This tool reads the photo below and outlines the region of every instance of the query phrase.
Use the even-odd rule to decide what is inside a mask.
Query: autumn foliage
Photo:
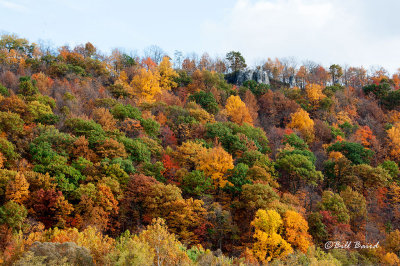
[[[240,78],[248,69],[245,59],[238,51],[231,51],[223,58],[192,54],[187,56],[178,51],[168,56],[160,47],[150,46],[141,57],[116,49],[107,56],[90,43],[73,47],[64,46],[57,49],[47,49],[13,35],[3,35],[0,39],[0,265],[73,265],[82,257],[88,265],[299,265],[398,265],[400,252],[400,107],[399,72],[391,76],[383,67],[372,70],[338,65],[324,66],[308,61],[301,65],[291,58],[267,58],[245,81]],[[359,241],[366,244],[379,239],[378,249],[329,249],[324,245],[329,241]]]

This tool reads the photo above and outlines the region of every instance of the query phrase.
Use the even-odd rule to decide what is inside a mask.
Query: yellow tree
[[[139,236],[139,239],[144,242],[147,242],[154,251],[154,265],[160,266],[161,265],[190,265],[190,260],[188,256],[182,248],[184,246],[177,240],[175,235],[168,232],[168,228],[165,224],[164,220],[160,218],[156,218],[158,219],[153,219],[153,223],[151,225],[147,226],[146,230],[142,231]]]
[[[289,210],[284,213],[283,218],[284,235],[287,242],[293,246],[298,248],[304,253],[306,253],[308,249],[311,244],[311,237],[308,233],[308,224],[306,220],[298,213],[294,211]]]
[[[177,86],[177,84],[174,80],[174,78],[178,77],[178,75],[176,71],[172,68],[172,65],[168,56],[164,56],[158,67],[158,69],[160,76],[160,86],[162,90],[169,90],[172,88]]]
[[[8,200],[12,200],[17,203],[22,204],[27,200],[29,193],[29,184],[26,179],[23,173],[19,172],[18,172],[13,180],[9,181],[6,188],[6,199]]]
[[[395,159],[396,161],[400,161],[400,123],[396,123],[394,126],[387,131],[389,140],[390,140],[389,144],[391,148],[390,154],[394,160]]]
[[[253,236],[256,240],[254,244],[252,249],[253,253],[261,262],[266,263],[274,259],[282,259],[289,255],[293,250],[290,244],[283,239],[278,233],[283,223],[280,214],[273,210],[266,210],[261,209],[258,210],[254,219],[251,224],[254,227],[255,231]]]
[[[180,146],[179,146],[174,154],[174,156],[176,160],[180,165],[182,167],[189,169],[195,168],[196,163],[198,163],[197,158],[198,155],[206,151],[206,148],[200,143],[195,142],[191,141],[186,141]]]
[[[201,150],[197,156],[196,164],[196,169],[203,171],[205,175],[211,177],[213,180],[216,188],[222,188],[228,183],[226,174],[229,170],[234,168],[232,156],[227,152],[220,146],[218,146],[211,149],[205,150]]]
[[[288,125],[288,127],[292,129],[296,129],[301,133],[303,137],[307,142],[311,142],[314,138],[314,121],[310,118],[308,113],[304,110],[300,108],[296,112],[291,115],[291,121]]]
[[[245,104],[240,98],[241,97],[237,96],[231,95],[227,100],[225,108],[225,110],[230,119],[234,122],[240,125],[244,123],[252,124],[253,122],[248,109]]]
[[[4,164],[6,160],[3,154],[0,152],[0,169],[3,168]]]
[[[135,97],[138,103],[146,102],[150,103],[154,102],[154,98],[157,94],[161,93],[162,89],[160,86],[160,74],[156,71],[148,70],[141,68],[138,74],[133,77],[130,84],[132,92],[131,94]]]
[[[307,98],[308,98],[313,106],[317,107],[320,101],[326,97],[323,93],[322,90],[322,86],[317,84],[311,83],[313,84],[307,84],[306,87]]]

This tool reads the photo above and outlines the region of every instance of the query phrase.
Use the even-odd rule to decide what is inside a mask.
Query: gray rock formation
[[[245,82],[249,80],[253,80],[259,83],[266,84],[270,84],[269,78],[267,73],[264,71],[257,69],[255,70],[247,70],[239,71],[236,73],[229,74],[229,79],[228,81],[237,85],[241,85]]]
[[[66,264],[88,266],[95,265],[91,256],[89,252],[85,247],[81,247],[72,242],[59,243],[45,242],[35,242],[31,247],[27,253],[18,261],[13,265],[54,265],[68,263]]]

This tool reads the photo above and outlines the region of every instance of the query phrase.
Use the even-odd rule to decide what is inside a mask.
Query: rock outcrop
[[[77,265],[88,266],[95,265],[91,256],[89,252],[85,247],[81,247],[72,242],[59,243],[47,242],[35,242],[28,251],[20,260],[15,263],[15,265],[27,265],[31,264],[50,265],[56,265],[62,262],[67,263],[73,265]]]
[[[227,81],[233,84],[240,85],[249,80],[253,80],[259,83],[270,85],[270,81],[267,73],[264,71],[257,69],[255,70],[243,70],[228,74],[226,76]]]

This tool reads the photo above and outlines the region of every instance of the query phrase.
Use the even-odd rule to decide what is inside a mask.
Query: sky
[[[269,58],[295,57],[300,63],[307,59],[326,66],[333,64],[370,67],[382,66],[394,73],[400,66],[400,21],[398,14],[400,7],[400,0],[203,0],[199,1],[181,0],[112,0],[0,0],[0,33],[12,33],[36,43],[41,42],[55,46],[68,45],[73,46],[91,41],[98,49],[108,53],[115,48],[141,55],[146,47],[156,44],[172,56],[175,50],[181,51],[185,54],[195,52],[200,55],[207,51],[211,56],[223,56],[231,50],[240,51],[251,66]]]

